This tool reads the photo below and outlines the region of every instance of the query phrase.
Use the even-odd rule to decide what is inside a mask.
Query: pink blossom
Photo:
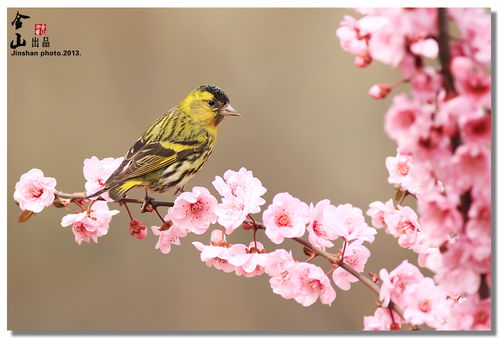
[[[449,99],[444,95],[439,95],[437,101],[439,108],[438,113],[434,116],[436,124],[440,126],[445,135],[452,137],[459,131],[459,122],[465,120],[463,119],[474,117],[482,113],[482,108],[477,106],[472,100],[470,100],[463,95],[459,95],[453,98]]]
[[[388,23],[387,19],[381,16],[367,16],[362,18],[358,21],[354,18],[350,16],[345,16],[336,32],[337,37],[340,39],[340,43],[343,49],[355,55],[355,64],[360,67],[365,67],[369,65],[372,59],[368,46],[371,33],[377,31]]]
[[[374,316],[364,316],[364,330],[373,331],[399,330],[401,329],[402,321],[400,317],[396,312],[392,310],[387,308],[382,308],[380,307],[375,310]]]
[[[431,104],[422,106],[421,113],[417,118],[416,122],[410,132],[405,138],[396,140],[402,153],[410,153],[415,161],[424,164],[419,167],[423,170],[425,162],[431,164],[434,170],[438,170],[442,167],[446,167],[446,161],[450,160],[451,154],[451,140],[446,131],[442,126],[436,125],[431,116],[430,112],[435,109],[435,105]]]
[[[397,238],[400,246],[406,248],[411,248],[416,245],[417,241],[417,237],[420,230],[420,226],[418,220],[418,216],[413,209],[407,206],[400,207],[396,212],[390,214],[385,217],[385,221],[387,225],[387,232]]]
[[[419,254],[418,257],[418,266],[426,268],[432,271],[437,271],[443,267],[442,256],[439,247],[429,246],[428,240],[429,236],[425,232],[421,232],[418,237],[418,241],[415,247],[412,248],[413,251]]]
[[[350,204],[342,204],[333,209],[326,209],[323,214],[323,223],[326,225],[325,228],[329,236],[335,236],[342,237],[348,241],[359,239],[373,243],[376,232],[374,228],[368,226],[362,213],[361,209],[354,207]]]
[[[405,296],[405,292],[407,287],[412,284],[417,283],[423,279],[423,276],[417,267],[404,260],[399,266],[389,273],[386,269],[382,269],[379,274],[380,279],[382,283],[380,291],[380,299],[385,307],[392,301],[400,307],[405,308],[408,301]]]
[[[256,248],[255,246],[255,242],[251,242],[248,247],[247,247],[242,244],[234,244],[228,249],[229,255],[228,262],[235,266],[235,272],[237,276],[251,277],[263,274],[265,271],[266,260],[268,255],[260,242],[256,242]]]
[[[429,190],[435,185],[434,180],[430,173],[430,171],[424,164],[419,161],[414,161],[412,156],[401,154],[398,150],[396,157],[387,157],[385,162],[389,173],[388,182],[394,185],[401,190],[407,191],[415,195],[419,195],[425,191]]]
[[[455,84],[458,92],[463,94],[469,99],[474,101],[478,104],[490,108],[491,102],[491,77],[483,70],[475,66],[471,59],[464,57],[453,57],[451,65],[451,70],[455,79]]]
[[[473,116],[466,117],[460,118],[461,135],[465,143],[476,143],[486,145],[490,145],[491,141],[491,114],[481,114]]]
[[[419,281],[419,282],[407,285],[405,293],[406,306],[404,310],[404,318],[409,322],[416,325],[420,325],[425,323],[431,327],[436,328],[442,325],[449,310],[449,303],[447,300],[447,294],[438,286],[436,286],[431,278],[426,277]]]
[[[222,231],[218,230],[213,230],[211,234],[211,241],[209,246],[203,244],[199,242],[191,242],[201,253],[201,261],[205,262],[208,267],[213,267],[216,269],[221,270],[225,272],[230,272],[234,271],[236,267],[229,262],[230,255],[229,250],[230,244],[225,241],[225,236]]]
[[[366,214],[371,217],[372,225],[376,228],[386,228],[387,226],[385,221],[385,217],[391,213],[395,213],[396,210],[391,199],[385,203],[379,201],[373,202],[369,205],[369,209],[367,210]]]
[[[278,249],[274,251],[269,253],[268,252],[265,262],[265,272],[272,277],[280,276],[282,274],[286,272],[287,274],[287,270],[296,263],[292,256],[292,253],[283,249]]]
[[[171,245],[180,245],[180,238],[186,237],[188,231],[184,228],[178,226],[172,225],[167,228],[156,226],[152,226],[151,229],[154,235],[159,237],[158,238],[155,248],[160,250],[164,254],[168,254],[171,250]]]
[[[272,204],[264,211],[262,216],[263,222],[266,228],[265,232],[268,238],[274,243],[279,244],[283,242],[284,238],[300,237],[304,235],[306,229],[306,225],[309,221],[309,209],[307,205],[298,199],[292,196],[288,193],[279,193],[274,196]]]
[[[465,237],[459,237],[447,242],[442,254],[442,265],[436,272],[434,277],[435,281],[447,291],[453,294],[474,293],[478,291],[480,284],[480,274],[490,271],[491,248],[490,237],[488,243],[476,243],[471,241]]]
[[[433,8],[421,8],[408,10],[400,8],[394,8],[388,9],[378,9],[366,16],[383,17],[386,23],[377,29],[371,32],[371,37],[369,41],[369,46],[372,57],[377,60],[394,67],[400,66],[401,61],[408,55],[406,45],[421,40],[421,37],[435,35],[436,31],[436,10]],[[430,47],[423,50],[431,55],[435,48]],[[419,52],[418,47],[415,52]]]
[[[375,99],[382,99],[386,97],[391,91],[392,90],[392,86],[388,84],[376,84],[372,86],[371,86],[368,92],[371,97]]]
[[[445,323],[441,329],[446,330],[464,330],[469,331],[474,330],[491,330],[491,298],[481,299],[475,294],[469,296],[453,305],[447,318]]]
[[[477,144],[461,144],[456,150],[451,161],[452,171],[447,175],[452,175],[447,179],[453,183],[455,187],[458,187],[458,191],[462,193],[474,186],[479,186],[484,189],[490,188],[491,164],[490,149],[484,146]]]
[[[292,279],[298,279],[297,283],[300,287],[297,293],[294,297],[296,301],[304,306],[308,306],[314,303],[318,299],[320,298],[321,303],[330,305],[336,297],[336,294],[332,286],[328,277],[320,267],[309,263],[301,262],[294,265],[290,273]]]
[[[386,166],[389,172],[388,182],[391,184],[394,184],[398,187],[402,188],[403,190],[407,190],[407,186],[410,185],[410,180],[412,179],[412,175],[410,175],[412,158],[411,156],[407,156],[397,153],[396,157],[386,157]]]
[[[364,272],[364,267],[371,252],[363,245],[361,240],[357,240],[347,244],[344,254],[343,259],[345,263],[346,263],[355,270],[359,272]],[[340,289],[345,290],[349,290],[351,283],[358,281],[358,279],[342,268],[340,266],[334,270],[332,276],[335,283]]]
[[[394,27],[393,22],[389,22],[391,23],[384,26],[372,34],[369,44],[371,54],[374,59],[386,64],[394,67],[398,66],[406,54],[405,43],[405,38],[403,33],[401,30]]]
[[[80,246],[83,241],[89,243],[91,238],[96,243],[98,242],[97,238],[106,235],[108,231],[112,216],[118,214],[119,210],[109,210],[107,202],[103,201],[97,201],[92,204],[90,211],[83,210],[75,214],[69,214],[63,217],[60,224],[64,227],[71,226],[75,236],[75,240]]]
[[[394,97],[392,105],[385,116],[385,131],[389,137],[397,141],[400,147],[408,143],[409,139],[414,137],[414,135],[418,135],[417,125],[416,122],[418,118],[422,114],[420,104],[410,100],[405,94],[401,94]]]
[[[335,298],[336,294],[330,283],[329,279],[321,268],[312,264],[302,262],[297,263],[292,263],[278,275],[271,277],[270,282],[273,292],[280,295],[286,299],[294,298],[298,303],[304,306],[311,306],[319,297],[323,304],[331,304]]]
[[[264,204],[265,200],[261,197],[266,191],[259,179],[253,176],[252,172],[243,167],[237,172],[228,169],[224,174],[223,179],[217,175],[212,184],[222,196],[222,203],[217,206],[215,213],[218,217],[218,223],[225,227],[227,234],[231,234],[233,230],[240,226],[244,221],[249,213],[257,213],[261,210],[260,206]]]
[[[463,38],[462,48],[464,53],[475,61],[484,65],[489,65],[491,61],[491,34],[492,34],[490,13],[488,13],[482,8],[448,8],[449,15],[456,23]]]
[[[264,270],[271,277],[269,281],[271,287],[274,293],[280,295],[286,299],[292,299],[297,293],[299,286],[296,279],[290,279],[290,272],[297,263],[293,258],[291,253],[283,249],[277,249],[276,251],[268,253],[266,258]]]
[[[147,233],[147,228],[144,223],[134,219],[132,219],[129,224],[130,226],[129,230],[130,234],[131,235],[138,239],[142,239],[146,237]]]
[[[438,51],[439,51],[437,42],[433,39],[431,38],[427,38],[429,39],[422,39],[413,43],[410,45],[410,49],[413,54],[423,56],[431,59],[435,59],[438,55]]]
[[[458,234],[461,230],[462,226],[462,217],[458,209],[458,196],[450,195],[445,196],[436,192],[426,194],[421,195],[418,201],[418,206],[421,216],[420,222],[421,230],[429,235],[429,243],[433,246],[439,246],[448,239],[450,235]]]
[[[341,26],[337,29],[336,34],[340,40],[340,44],[343,49],[355,55],[360,55],[368,52],[367,42],[366,41],[368,32],[361,32],[360,29],[359,24],[356,19],[346,14],[340,24]]]
[[[480,241],[485,240],[489,243],[491,236],[491,208],[490,201],[486,200],[474,199],[468,213],[469,219],[465,229],[467,237],[474,241]]]
[[[209,226],[217,221],[217,217],[215,213],[215,209],[217,205],[217,201],[205,187],[194,187],[192,192],[184,192],[179,195],[174,202],[174,206],[168,209],[168,217],[174,225],[185,228],[187,230],[196,234],[203,234],[209,227]]]
[[[331,204],[329,200],[321,200],[314,206],[311,202],[310,209],[309,222],[307,228],[309,234],[308,238],[311,243],[323,249],[328,248],[333,246],[332,240],[334,240],[338,237],[330,231],[326,231],[325,226],[323,222],[323,213],[325,209],[333,209],[336,207]]]
[[[419,102],[423,102],[430,103],[434,101],[442,85],[442,79],[439,73],[432,67],[424,67],[426,68],[415,70],[410,77],[413,95]]]
[[[43,173],[40,169],[35,168],[23,174],[15,186],[14,198],[17,203],[19,203],[19,207],[23,210],[28,210],[37,213],[41,212],[46,207],[51,205],[55,198],[55,191],[56,182],[55,178],[45,177]]]
[[[106,180],[110,177],[112,173],[116,170],[123,161],[123,157],[115,158],[110,157],[100,160],[95,156],[93,156],[89,159],[84,160],[83,172],[84,176],[87,181],[85,184],[86,194],[88,196],[95,193],[104,188]],[[104,199],[108,201],[112,201],[107,191],[101,195]],[[99,198],[97,196],[91,199],[95,199]]]

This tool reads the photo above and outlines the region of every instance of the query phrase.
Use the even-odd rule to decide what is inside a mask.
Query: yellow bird
[[[225,116],[237,116],[241,115],[229,104],[229,97],[219,88],[212,85],[203,85],[190,92],[185,99],[151,124],[144,133],[128,151],[122,163],[107,180],[103,189],[87,197],[94,197],[108,191],[111,198],[116,201],[120,201],[129,190],[137,186],[146,187],[146,196],[148,190],[163,192],[176,188],[176,192],[181,191],[188,180],[196,174],[204,164],[214,148],[217,137],[218,128]]]

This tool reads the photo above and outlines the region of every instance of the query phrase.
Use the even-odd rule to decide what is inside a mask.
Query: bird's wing
[[[144,175],[159,169],[164,168],[182,159],[191,154],[202,151],[209,144],[209,138],[207,134],[203,132],[197,133],[191,133],[187,135],[183,135],[183,139],[179,140],[172,137],[167,140],[162,140],[162,136],[152,139],[147,137],[147,131],[130,149],[121,165],[109,178],[106,183],[106,186],[110,186],[118,182],[121,182],[127,179]],[[162,123],[160,118],[159,123]]]

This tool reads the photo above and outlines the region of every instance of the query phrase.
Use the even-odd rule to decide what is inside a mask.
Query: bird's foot
[[[154,210],[154,206],[153,204],[154,198],[150,197],[146,195],[144,199],[144,201],[141,208],[141,213],[150,212],[151,212]]]

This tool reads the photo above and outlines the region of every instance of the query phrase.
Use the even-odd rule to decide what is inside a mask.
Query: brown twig
[[[445,8],[438,8],[438,32],[437,40],[439,48],[439,59],[441,66],[441,72],[443,79],[443,85],[446,92],[446,98],[449,99],[458,95],[454,83],[454,79],[452,74],[450,70],[450,66],[451,56],[449,45],[449,37],[448,33],[447,14]]]
[[[73,194],[61,192],[56,192],[54,196],[59,197],[64,199],[75,200],[80,200],[87,199],[87,197],[83,194],[73,193]],[[162,206],[172,207],[174,203],[170,202],[152,200],[148,203],[154,208]],[[143,204],[145,200],[130,198],[124,198],[119,201],[121,202],[130,203]],[[101,197],[98,197],[97,200],[104,201],[106,200]]]

